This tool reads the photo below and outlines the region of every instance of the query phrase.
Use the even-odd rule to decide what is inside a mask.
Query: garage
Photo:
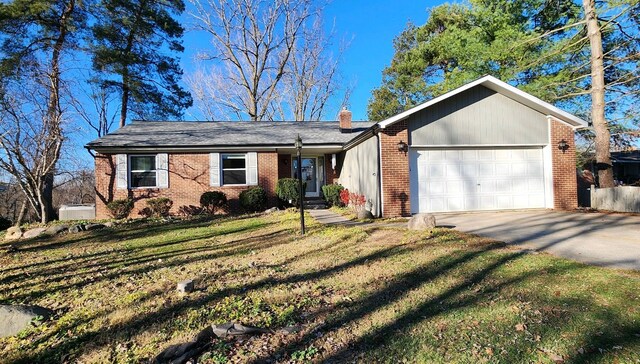
[[[543,147],[517,148],[494,148],[488,147],[475,149],[463,148],[415,149],[410,152],[414,170],[412,194],[414,198],[413,213],[424,212],[446,212],[538,208],[545,208],[545,176]]]

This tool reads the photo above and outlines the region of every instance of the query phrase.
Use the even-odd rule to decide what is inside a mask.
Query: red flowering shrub
[[[360,211],[364,207],[366,203],[366,199],[364,195],[351,192],[347,189],[345,189],[340,192],[340,199],[343,204],[352,208],[356,210],[356,211]]]
[[[348,206],[350,201],[349,197],[350,193],[348,189],[342,189],[344,190],[340,191],[340,200],[344,206]]]

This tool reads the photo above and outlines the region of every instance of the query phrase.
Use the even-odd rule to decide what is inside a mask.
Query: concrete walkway
[[[322,224],[331,225],[354,226],[363,225],[367,223],[352,221],[339,214],[336,213],[328,209],[312,209],[308,210],[309,214],[317,221]]]
[[[590,264],[616,268],[640,270],[640,216],[632,216],[620,214],[586,213],[576,213],[539,210],[534,211],[485,212],[477,213],[442,214],[436,215],[438,225],[451,227],[461,231],[475,234],[518,245],[524,248],[544,251],[559,256]]]

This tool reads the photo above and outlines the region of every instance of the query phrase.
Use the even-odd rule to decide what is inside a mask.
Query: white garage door
[[[542,148],[519,148],[517,149],[464,149],[418,150],[413,151],[414,165],[417,170],[417,186],[413,186],[418,198],[418,210],[412,212],[437,212],[537,208],[545,208],[545,191],[543,157]]]

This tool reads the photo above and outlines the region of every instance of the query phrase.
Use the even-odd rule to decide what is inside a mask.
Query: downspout
[[[379,202],[377,205],[377,217],[382,217],[383,208],[382,189],[383,185],[382,184],[382,174],[381,172],[382,168],[381,141],[379,133],[379,129],[377,126],[374,130],[374,134],[377,139],[377,154],[378,159],[377,168],[377,192],[378,196],[377,197]]]

